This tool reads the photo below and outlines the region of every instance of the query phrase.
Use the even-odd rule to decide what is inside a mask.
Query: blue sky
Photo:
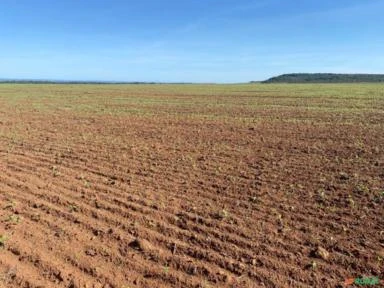
[[[281,73],[300,72],[384,73],[384,0],[294,0],[143,0],[139,1],[121,0],[59,0],[55,1],[29,0],[1,0],[0,5],[0,78],[80,80],[194,82],[245,82],[253,80],[262,80]]]

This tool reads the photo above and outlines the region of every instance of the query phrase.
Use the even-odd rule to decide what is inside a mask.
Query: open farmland
[[[35,85],[1,84],[0,93],[0,287],[103,287],[107,288],[156,287],[343,287],[344,279],[362,276],[384,278],[384,84],[328,84],[160,85]]]

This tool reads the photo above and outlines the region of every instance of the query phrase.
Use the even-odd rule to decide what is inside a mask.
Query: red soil
[[[384,277],[384,184],[384,130],[356,124],[363,119],[351,124],[337,124],[330,114],[319,114],[315,122],[258,121],[252,125],[228,121],[162,117],[110,116],[103,115],[81,116],[67,112],[41,113],[25,108],[22,113],[2,109],[0,127],[5,132],[0,138],[0,234],[7,238],[0,249],[0,287],[156,287],[343,287],[344,279],[362,276]],[[383,115],[365,114],[364,121],[383,121]],[[274,115],[292,116],[289,111],[279,110]],[[13,139],[11,132],[16,126],[18,133]]]

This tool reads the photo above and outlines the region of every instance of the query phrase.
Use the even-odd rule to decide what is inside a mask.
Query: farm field
[[[0,84],[0,287],[94,287],[113,288],[154,287],[343,287],[346,279],[361,277],[377,277],[384,280],[384,84],[288,84],[186,85],[104,85]]]

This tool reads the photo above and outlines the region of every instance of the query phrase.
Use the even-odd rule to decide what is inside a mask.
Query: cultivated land
[[[271,84],[225,85],[31,85],[1,84],[0,93],[0,287],[311,287],[343,287],[344,279],[362,276],[384,276],[384,84],[295,85]]]

